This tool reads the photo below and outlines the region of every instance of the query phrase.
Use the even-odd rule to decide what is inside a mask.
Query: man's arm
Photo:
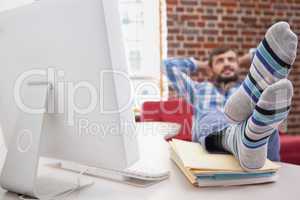
[[[178,59],[172,58],[174,59],[168,59],[164,61],[164,65],[166,74],[173,87],[177,92],[180,96],[182,96],[190,103],[195,106],[195,101],[196,93],[195,84],[196,84],[188,75],[195,71],[198,67],[198,61],[192,58]]]
[[[248,53],[247,53],[244,55],[240,57],[239,58],[239,65],[244,68],[249,68],[251,64],[255,54],[256,50],[255,48],[251,48]]]

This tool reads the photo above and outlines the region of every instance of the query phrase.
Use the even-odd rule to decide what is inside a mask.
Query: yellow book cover
[[[197,181],[196,176],[195,177],[193,173],[191,173],[191,171],[189,169],[185,168],[179,158],[178,158],[176,153],[171,149],[171,158],[175,163],[179,169],[180,169],[189,181],[189,182],[195,186],[197,185]]]
[[[205,151],[205,150],[199,143],[183,141],[181,140],[174,139],[169,143],[174,152],[180,160],[182,165],[185,169],[189,169],[190,173],[206,173],[219,171],[228,172],[245,172],[240,166],[238,160],[236,160],[234,156],[229,154],[211,154]],[[264,167],[258,170],[262,172],[271,171],[277,171],[280,167],[279,165],[269,160],[267,160]]]

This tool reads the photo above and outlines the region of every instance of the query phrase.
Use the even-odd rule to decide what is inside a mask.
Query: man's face
[[[238,73],[239,69],[237,56],[235,52],[230,50],[226,52],[225,53],[214,56],[212,62],[212,71],[215,78],[218,82],[229,83],[227,82],[237,81],[238,79]]]

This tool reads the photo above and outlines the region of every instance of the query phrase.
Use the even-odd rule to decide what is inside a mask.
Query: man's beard
[[[226,84],[227,84],[229,83],[238,81],[239,78],[237,74],[235,73],[234,75],[227,77],[225,77],[221,75],[217,76],[216,80],[218,84],[223,84],[221,83]]]

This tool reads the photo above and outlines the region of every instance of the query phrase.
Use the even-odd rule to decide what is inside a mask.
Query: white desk
[[[171,177],[167,180],[151,186],[147,188],[139,188],[132,186],[106,180],[103,179],[91,178],[95,183],[92,187],[76,192],[64,199],[77,200],[81,199],[86,200],[155,200],[165,200],[170,199],[177,200],[181,200],[185,199],[190,200],[197,200],[201,199],[208,200],[212,199],[229,200],[238,200],[269,199],[273,200],[292,199],[299,199],[300,193],[300,166],[281,163],[282,167],[280,171],[280,177],[277,183],[252,186],[229,187],[227,188],[222,187],[212,188],[196,188],[190,184],[172,161],[169,158],[168,144],[162,139],[162,136],[171,129],[165,129],[165,124],[163,127],[156,123],[148,123],[144,128],[144,132],[141,138],[142,153],[153,153],[156,160],[160,160],[160,164],[167,165],[170,169],[171,173]],[[16,195],[7,193],[3,190],[0,190],[0,199],[5,200],[11,200],[18,199]],[[70,175],[71,173],[63,171],[59,171],[62,177]],[[159,131],[155,133],[155,129]]]

